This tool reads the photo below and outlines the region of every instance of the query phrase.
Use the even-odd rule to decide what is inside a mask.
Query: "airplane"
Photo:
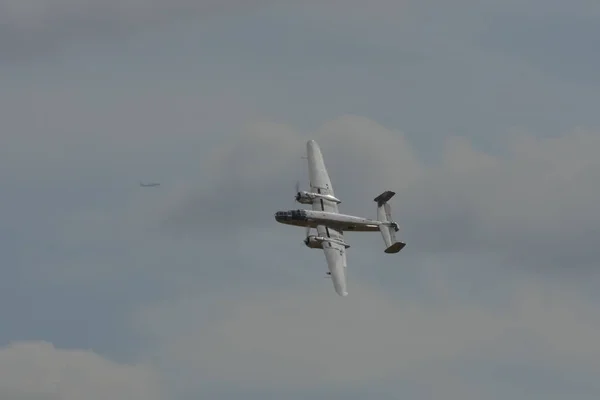
[[[140,182],[140,186],[143,187],[153,187],[160,186],[160,183],[153,183],[155,182],[149,183],[144,183]]]
[[[406,243],[396,240],[396,234],[399,230],[398,224],[391,219],[391,208],[388,202],[396,193],[388,190],[382,193],[373,200],[377,203],[377,220],[340,213],[338,206],[341,202],[335,195],[322,153],[316,141],[310,139],[307,143],[307,156],[309,171],[310,191],[301,191],[297,184],[295,200],[302,204],[312,204],[312,210],[302,209],[275,212],[275,220],[280,223],[288,225],[306,227],[306,236],[304,243],[308,248],[324,250],[328,268],[327,277],[331,277],[336,294],[344,297],[348,295],[346,272],[347,265],[346,250],[350,247],[344,239],[344,231],[363,232],[381,232],[385,246],[384,252],[388,254],[396,254],[405,247]],[[311,229],[316,229],[317,235],[310,235]]]

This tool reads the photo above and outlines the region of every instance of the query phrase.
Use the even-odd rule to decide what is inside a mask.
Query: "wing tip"
[[[306,145],[309,152],[313,152],[316,153],[321,154],[320,146],[318,144],[315,140],[311,139],[307,141]]]

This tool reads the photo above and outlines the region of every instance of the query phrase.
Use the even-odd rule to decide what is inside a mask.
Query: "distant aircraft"
[[[146,183],[140,182],[140,186],[143,187],[153,187],[160,186],[160,183],[150,182],[152,183]]]
[[[405,243],[396,240],[395,233],[399,231],[398,223],[392,221],[391,208],[388,202],[396,193],[391,191],[385,191],[374,199],[377,204],[377,221],[356,216],[339,213],[338,205],[342,202],[335,197],[332,185],[318,144],[313,140],[308,140],[307,145],[307,156],[309,169],[310,191],[300,191],[298,185],[295,200],[302,204],[312,204],[312,210],[301,209],[275,212],[276,221],[283,224],[306,227],[306,238],[304,242],[307,247],[315,249],[323,249],[327,262],[329,271],[327,275],[332,278],[334,288],[337,294],[344,296],[348,296],[346,273],[347,264],[346,255],[346,249],[350,247],[344,240],[343,231],[368,232],[381,232],[386,247],[384,251],[389,254],[397,253],[405,247]],[[317,235],[310,235],[311,228],[317,229]]]

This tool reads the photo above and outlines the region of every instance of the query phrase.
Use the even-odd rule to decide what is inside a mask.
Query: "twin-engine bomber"
[[[335,196],[320,148],[314,140],[308,140],[307,145],[307,156],[309,169],[310,191],[301,191],[297,185],[295,199],[299,204],[312,204],[312,210],[303,209],[275,212],[275,220],[283,224],[306,227],[306,238],[304,242],[307,247],[315,249],[323,249],[329,269],[328,276],[332,279],[334,288],[337,294],[344,296],[348,296],[346,273],[347,264],[346,259],[346,251],[350,246],[345,242],[343,232],[347,231],[360,232],[381,232],[385,246],[385,253],[391,254],[397,253],[405,247],[406,243],[396,240],[396,234],[399,230],[398,224],[392,220],[391,208],[388,202],[396,193],[391,191],[385,191],[374,199],[377,204],[377,221],[356,216],[339,213],[338,205],[342,202]],[[311,228],[316,229],[317,235],[311,234]]]

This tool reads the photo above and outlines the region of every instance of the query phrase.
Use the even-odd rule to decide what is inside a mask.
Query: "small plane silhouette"
[[[140,182],[140,186],[143,187],[153,187],[160,186],[160,183],[156,183],[154,182],[150,183],[146,183]]]

